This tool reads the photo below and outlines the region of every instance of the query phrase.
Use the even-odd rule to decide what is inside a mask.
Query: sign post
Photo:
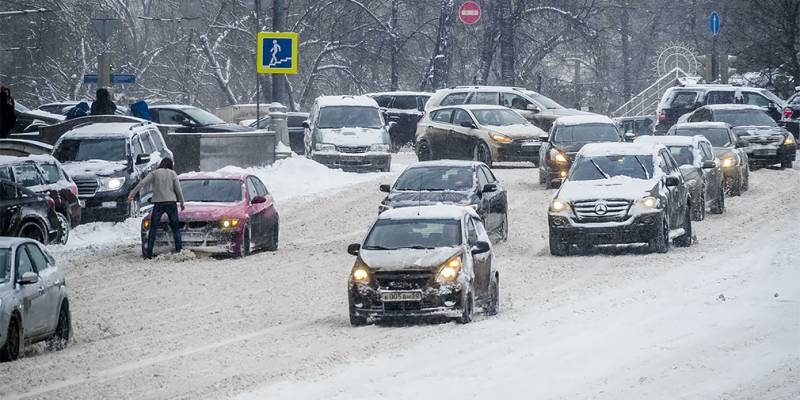
[[[712,35],[712,43],[711,66],[711,80],[715,81],[719,75],[719,61],[717,53],[717,36],[719,35],[721,23],[721,19],[719,13],[715,10],[710,13],[709,19],[709,29]]]
[[[481,17],[481,10],[480,6],[477,2],[473,1],[468,1],[461,4],[458,11],[458,16],[461,22],[467,25],[472,25],[479,21]]]

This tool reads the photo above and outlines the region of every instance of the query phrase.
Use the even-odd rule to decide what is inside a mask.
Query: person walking
[[[0,139],[8,138],[16,123],[15,102],[11,94],[10,88],[6,86],[0,86]]]
[[[185,209],[184,200],[177,174],[173,171],[174,165],[171,158],[163,158],[158,168],[150,173],[137,185],[133,188],[128,197],[128,202],[131,203],[145,185],[152,184],[152,200],[153,206],[146,250],[144,258],[152,258],[154,245],[162,215],[167,214],[170,228],[173,234],[176,252],[181,252],[182,244],[177,203],[180,203],[181,210]]]
[[[99,88],[96,92],[96,100],[92,103],[90,115],[114,115],[116,111],[117,107],[113,102],[111,98],[110,92],[105,88]]]

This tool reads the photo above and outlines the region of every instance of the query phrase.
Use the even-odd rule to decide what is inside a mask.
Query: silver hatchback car
[[[25,344],[47,340],[49,348],[57,350],[64,348],[69,340],[71,332],[71,322],[64,270],[56,266],[55,260],[38,242],[25,238],[0,237],[0,361],[12,361],[18,358]]]

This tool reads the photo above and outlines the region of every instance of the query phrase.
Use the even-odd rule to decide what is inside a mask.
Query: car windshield
[[[10,278],[10,250],[6,248],[0,248],[0,284],[8,282]]]
[[[564,107],[551,99],[538,93],[531,91],[525,91],[524,93],[543,106],[547,109],[564,109]]]
[[[593,123],[591,124],[586,124],[559,126],[556,130],[553,142],[562,144],[567,143],[581,143],[604,142],[620,142],[621,139],[615,126],[610,124]]]
[[[376,222],[364,243],[364,249],[371,250],[391,250],[405,248],[428,248],[453,247],[461,244],[461,236],[460,221],[453,219],[405,220],[381,219]]]
[[[527,125],[528,123],[526,119],[513,110],[505,109],[491,109],[487,110],[472,110],[472,112],[480,124],[486,126],[498,126],[521,125]]]
[[[692,146],[667,146],[668,149],[679,166],[688,164],[691,165],[694,163],[694,155]]]
[[[395,190],[406,191],[415,191],[419,190],[426,191],[466,191],[471,189],[474,185],[473,171],[471,167],[458,167],[433,166],[429,167],[422,167],[410,168],[404,171],[395,184]]]
[[[55,158],[61,162],[87,161],[90,160],[123,161],[126,159],[126,140],[113,138],[91,138],[87,139],[64,139],[54,153]]]
[[[182,193],[185,201],[190,202],[212,202],[231,203],[240,202],[243,197],[243,185],[241,181],[236,179],[187,179],[180,181]]]
[[[772,127],[777,126],[776,122],[764,112],[759,110],[718,110],[714,112],[716,121],[724,122],[734,127],[743,126],[768,126]]]
[[[43,163],[39,165],[44,172],[47,184],[53,184],[57,182],[61,179],[61,174],[58,167],[54,164],[50,163]]]
[[[266,117],[263,117],[257,121],[258,124],[257,129],[265,129],[269,128],[271,120],[269,116],[264,116]],[[256,121],[251,122],[248,127],[255,128],[256,126]]]
[[[706,138],[710,142],[713,147],[728,147],[732,146],[730,139],[730,135],[727,129],[721,128],[683,128],[674,130],[674,135],[679,136],[691,136],[700,135]]]
[[[14,106],[16,111],[21,112],[27,112],[31,110],[27,107],[15,101]]]
[[[581,181],[607,179],[617,176],[625,176],[638,179],[648,179],[653,176],[653,163],[651,155],[608,155],[604,156],[585,157],[579,156],[576,160],[568,180],[577,181]]]
[[[319,119],[319,129],[336,129],[346,127],[377,128],[382,128],[382,123],[379,109],[373,107],[351,106],[332,106],[321,108]]]
[[[197,108],[192,107],[182,109],[183,113],[184,112],[201,125],[206,125],[225,124],[226,122],[220,118],[204,110]]]
[[[416,109],[418,108],[417,104],[417,100],[416,96],[395,96],[394,101],[391,108],[396,109]]]

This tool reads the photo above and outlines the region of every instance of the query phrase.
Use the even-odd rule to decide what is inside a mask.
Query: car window
[[[124,161],[128,152],[127,143],[125,139],[111,138],[93,138],[77,139],[63,139],[55,150],[53,155],[58,161],[63,162],[96,160],[115,161]]]
[[[666,171],[669,173],[672,173],[678,170],[678,166],[676,164],[668,151],[662,150],[660,153],[662,157],[663,157],[667,167]]]
[[[532,103],[523,97],[512,93],[500,93],[500,104],[506,107],[511,108],[522,110],[526,110],[528,105]]]
[[[742,92],[742,103],[752,105],[763,107],[768,107],[771,101],[759,94],[754,92]]]
[[[391,96],[385,95],[381,95],[379,96],[374,96],[373,99],[378,103],[379,107],[388,108],[391,102]]]
[[[0,182],[0,200],[10,200],[18,198],[19,194],[16,186],[9,183],[4,182]]]
[[[302,123],[309,117],[305,116],[299,115],[297,116],[289,116],[287,120],[287,123],[288,127],[302,127]]]
[[[21,278],[23,274],[28,272],[32,272],[37,273],[30,258],[27,251],[25,250],[25,246],[19,246],[16,252],[16,275],[17,279]]]
[[[552,140],[555,144],[572,143],[614,142],[620,142],[621,140],[618,130],[614,124],[593,123],[585,123],[587,124],[569,125],[562,125],[558,127]]]
[[[131,139],[134,149],[134,155],[137,155],[145,153],[144,152],[142,145],[138,136],[136,136]]]
[[[233,203],[242,201],[243,192],[241,180],[235,179],[184,179],[180,181],[182,194],[186,202],[212,202]]]
[[[680,165],[694,165],[694,154],[692,146],[668,146],[668,149],[679,166]]]
[[[617,176],[625,176],[637,179],[648,179],[653,176],[653,157],[650,155],[608,155],[587,157],[579,154],[570,172],[569,180],[574,181],[580,181],[610,179]]]
[[[459,92],[457,93],[453,93],[448,95],[441,101],[440,106],[455,105],[464,104],[467,96],[467,92]]]
[[[160,109],[158,112],[159,118],[159,122],[163,124],[179,124],[186,119],[185,115],[175,110],[164,109]]]
[[[365,239],[363,249],[368,250],[388,250],[404,248],[426,248],[455,247],[462,243],[461,221],[455,219],[378,219]]]
[[[23,186],[28,187],[35,186],[43,184],[40,174],[35,165],[28,163],[24,164],[13,166],[14,181],[19,184]]]
[[[383,126],[380,109],[376,107],[366,106],[327,106],[322,108],[319,113],[318,127],[321,129],[337,129],[346,127],[355,128],[370,128],[377,129]]]
[[[709,105],[714,104],[731,104],[735,103],[735,91],[711,91],[706,94],[706,99],[705,103]]]
[[[252,203],[252,201],[258,194],[257,190],[252,177],[248,177],[247,182],[248,180],[247,188],[249,199]]]
[[[658,168],[660,169],[666,174],[670,173],[670,169],[668,165],[667,164],[666,160],[662,153],[659,153],[657,164]]]
[[[145,132],[141,134],[140,133],[139,138],[142,144],[143,148],[145,154],[150,154],[154,152],[155,152],[155,147],[152,142],[150,137],[150,133],[149,132]]]
[[[265,186],[259,178],[252,176],[249,178],[251,179],[254,186],[255,186],[256,192],[259,196],[264,196],[268,195],[268,192]]]
[[[43,163],[39,165],[44,173],[44,177],[47,184],[53,184],[57,182],[63,178],[62,174],[59,168],[56,164],[52,163]]]
[[[9,281],[10,277],[10,250],[8,249],[0,248],[0,284],[4,283]]]
[[[776,123],[766,112],[756,109],[750,110],[719,110],[715,111],[715,120],[727,123],[733,127],[744,126],[768,126],[773,127],[778,125]]]
[[[697,97],[697,93],[692,91],[677,91],[674,95],[673,99],[670,105],[673,108],[689,108],[694,106]]]
[[[703,161],[709,161],[714,159],[714,154],[709,144],[707,143],[700,143],[700,147]]]
[[[479,188],[483,188],[485,185],[489,183],[489,180],[484,171],[483,168],[479,168],[477,176],[478,176],[478,180]]]
[[[444,109],[446,110],[441,110],[434,112],[431,118],[432,120],[433,121],[441,123],[449,123],[453,112],[453,109]]]
[[[479,104],[496,105],[500,104],[498,98],[498,92],[475,92],[471,97],[469,103],[472,104]]]
[[[423,111],[425,106],[425,105],[430,98],[430,96],[419,96],[417,97],[418,101],[418,105],[417,108],[419,111]]]
[[[163,150],[166,146],[166,145],[162,136],[160,132],[156,130],[152,130],[151,129],[150,134],[151,139],[155,145],[157,151]]]
[[[28,251],[29,256],[32,263],[36,271],[42,271],[48,267],[47,263],[47,259],[38,246],[34,244],[30,243],[25,245]]]
[[[474,221],[470,218],[467,223],[467,244],[471,246],[475,244],[478,240],[477,230],[476,230]]]
[[[10,167],[0,167],[0,179],[8,180],[12,180],[12,176]]]
[[[462,122],[466,122],[473,123],[473,121],[470,115],[464,110],[460,109],[456,109],[453,118],[453,122],[451,122],[455,125],[461,125]]]
[[[394,100],[390,108],[397,109],[417,109],[417,100],[415,96],[395,96]]]
[[[493,173],[489,168],[483,166],[482,165],[481,170],[483,170],[486,175],[489,182],[489,183],[493,183],[497,182],[497,179]]]

